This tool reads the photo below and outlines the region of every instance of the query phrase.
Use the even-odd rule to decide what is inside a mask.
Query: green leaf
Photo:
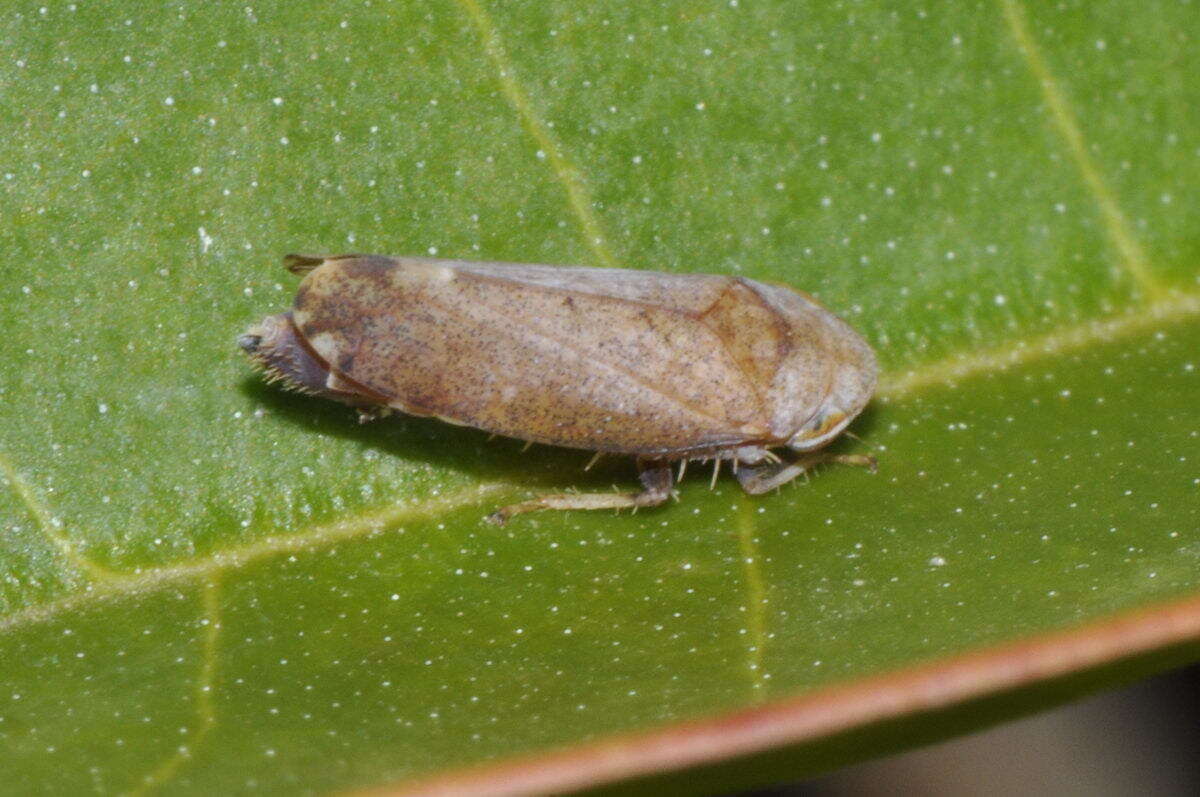
[[[14,792],[320,792],[441,777],[494,760],[519,762],[469,776],[489,788],[505,773],[553,790],[791,744],[768,771],[744,764],[726,773],[734,785],[808,773],[1116,683],[1148,668],[1120,661],[1200,636],[1200,412],[1200,106],[1195,9],[1176,3],[956,4],[931,10],[764,0],[564,3],[457,0],[143,6],[139,3],[15,3],[3,13],[0,276],[0,770]],[[692,474],[675,505],[637,514],[544,513],[495,529],[481,520],[495,506],[540,491],[633,484],[630,464],[611,459],[585,474],[586,453],[536,448],[427,420],[397,418],[360,427],[346,408],[263,386],[233,343],[247,324],[288,305],[296,280],[277,265],[284,252],[345,250],[740,274],[790,283],[816,294],[875,344],[885,372],[879,395],[841,450],[876,450],[879,474],[834,467],[763,499]],[[911,724],[860,737],[852,753],[836,752],[838,734],[900,717]],[[963,722],[923,713],[984,697],[995,703]],[[745,736],[777,720],[775,736]],[[1005,692],[1035,685],[1034,700]]]

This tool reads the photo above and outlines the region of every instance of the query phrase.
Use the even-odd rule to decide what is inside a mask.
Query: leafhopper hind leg
[[[640,492],[620,493],[570,493],[546,495],[527,501],[503,507],[485,518],[493,524],[502,525],[514,515],[549,509],[564,510],[620,509],[657,506],[665,502],[671,497],[674,480],[671,467],[668,463],[657,461],[646,463],[639,461],[639,479],[643,487]]]
[[[812,469],[818,464],[835,463],[865,467],[874,473],[876,469],[876,459],[871,455],[858,455],[832,454],[819,452],[807,455],[789,463],[750,466],[740,465],[736,472],[737,479],[746,493],[754,495],[765,493],[783,485]]]

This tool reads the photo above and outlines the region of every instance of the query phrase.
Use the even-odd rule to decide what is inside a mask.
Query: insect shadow
[[[387,456],[467,473],[483,481],[504,481],[536,488],[575,487],[601,490],[637,479],[632,458],[621,456],[604,457],[589,470],[583,470],[592,456],[590,452],[535,444],[526,449],[523,441],[488,434],[472,428],[451,425],[434,418],[422,418],[398,413],[364,424],[358,423],[354,410],[319,397],[284,391],[263,382],[260,376],[252,374],[241,381],[240,391],[272,415],[321,435],[351,441]]]
[[[358,422],[353,410],[325,399],[281,390],[264,382],[254,373],[241,381],[240,391],[274,415],[319,434],[347,440],[389,456],[467,473],[483,481],[506,481],[536,489],[569,487],[584,490],[607,490],[613,485],[626,486],[637,477],[633,457],[615,455],[602,457],[592,468],[584,469],[593,456],[591,452],[536,444],[528,447],[520,440],[496,436],[468,427],[455,426],[433,418],[422,418],[399,413],[364,424]],[[878,408],[872,403],[856,418],[850,429],[854,435],[869,440],[879,421]],[[863,443],[843,435],[826,448],[833,453],[862,453]],[[708,486],[706,475],[695,480]]]

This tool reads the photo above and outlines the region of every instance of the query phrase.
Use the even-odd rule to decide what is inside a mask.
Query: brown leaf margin
[[[1200,642],[1200,595],[1123,612],[1094,622],[990,646],[879,675],[833,685],[754,708],[648,730],[615,735],[593,742],[441,773],[424,779],[362,791],[360,795],[424,797],[561,793],[602,786],[621,780],[664,773],[760,753],[785,745],[808,742],[909,715],[946,709],[1003,691],[1026,687],[1184,644]]]

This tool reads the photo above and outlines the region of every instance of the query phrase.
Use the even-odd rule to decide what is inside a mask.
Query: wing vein
[[[663,398],[695,416],[715,423],[720,426],[728,426],[728,421],[691,404],[635,371],[586,352],[570,342],[557,337],[525,319],[516,317],[504,316],[494,309],[485,305],[475,305],[486,312],[491,317],[500,319],[503,323],[495,324],[494,328],[512,338],[511,326],[519,326],[558,347],[567,349],[586,362],[593,362],[630,380]],[[472,320],[460,311],[430,297],[430,302],[448,314],[468,321]]]
[[[737,285],[741,285],[747,288],[755,298],[771,315],[773,320],[777,321],[777,314],[774,309],[767,305],[757,291],[742,278],[734,278],[730,285],[722,291],[716,300],[698,316],[699,322],[712,333],[717,340],[720,347],[730,361],[742,376],[745,384],[745,388],[753,397],[758,406],[760,414],[764,417],[769,417],[766,405],[766,398],[761,386],[747,368],[742,360],[732,352],[726,340],[706,323],[705,318],[733,289]]]

